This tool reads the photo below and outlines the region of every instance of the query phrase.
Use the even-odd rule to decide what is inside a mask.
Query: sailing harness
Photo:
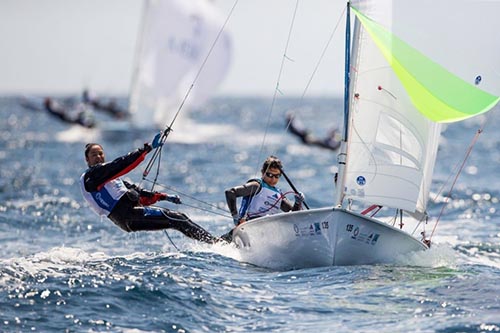
[[[275,202],[270,205],[267,209],[260,211],[258,215],[256,214],[251,215],[248,213],[246,213],[246,211],[248,208],[248,206],[246,207],[245,214],[241,217],[245,217],[246,214],[247,219],[248,220],[255,218],[260,217],[264,215],[269,211],[273,209],[277,206],[277,204],[281,202],[282,198],[283,199],[289,194],[296,193],[292,191],[288,191],[288,192],[283,193],[282,192],[278,198],[276,198]]]
[[[245,221],[260,217],[266,215],[266,213],[280,209],[280,207],[277,207],[286,196],[286,195],[295,193],[294,191],[290,191],[283,193],[277,188],[271,189],[271,193],[274,192],[275,194],[271,195],[269,194],[263,203],[266,207],[265,209],[259,208],[258,212],[249,212],[249,209],[252,205],[252,203],[256,197],[260,194],[264,187],[263,182],[265,182],[261,179],[254,178],[247,181],[247,183],[252,182],[256,182],[259,184],[259,188],[251,194],[245,197],[243,197],[239,213],[239,220],[244,219]],[[275,197],[274,202],[270,202],[270,197]],[[258,202],[257,204],[258,208],[260,206]]]

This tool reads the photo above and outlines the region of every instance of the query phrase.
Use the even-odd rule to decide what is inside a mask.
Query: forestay
[[[492,34],[500,28],[500,21],[496,18],[498,1],[440,0],[411,1],[407,0],[384,0],[350,1],[357,19],[353,34],[360,34],[360,39],[354,38],[353,52],[351,61],[350,112],[344,194],[346,198],[402,209],[412,212],[425,212],[429,189],[437,151],[440,127],[435,121],[444,122],[457,121],[487,111],[498,102],[500,94],[500,44],[491,38]]]

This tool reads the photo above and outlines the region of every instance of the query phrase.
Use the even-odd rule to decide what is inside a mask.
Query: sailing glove
[[[180,204],[182,203],[180,197],[177,195],[169,195],[165,194],[166,198],[164,200],[171,202],[175,204]]]
[[[305,197],[303,193],[301,192],[297,192],[295,195],[295,203],[297,204],[301,204],[305,201]]]
[[[144,143],[144,145],[142,149],[148,153],[152,150],[152,148],[151,144],[147,143]]]
[[[160,132],[156,134],[151,144],[152,148],[155,149],[163,145],[163,143],[161,141],[162,136],[162,132]]]

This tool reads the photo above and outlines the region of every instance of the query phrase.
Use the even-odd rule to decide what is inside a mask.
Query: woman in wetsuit
[[[152,144],[146,143],[143,147],[118,158],[106,164],[104,151],[101,145],[96,143],[88,143],[85,148],[85,157],[89,168],[80,176],[81,189],[85,199],[93,210],[99,215],[107,217],[123,230],[128,232],[145,230],[149,231],[167,229],[171,228],[179,231],[188,237],[202,242],[213,243],[216,239],[207,231],[190,220],[188,216],[180,212],[167,209],[162,207],[150,206],[160,200],[166,200],[178,204],[182,203],[178,196],[164,193],[147,191],[123,180],[120,177],[129,172],[139,165],[150,151],[158,145],[160,133],[158,134]]]

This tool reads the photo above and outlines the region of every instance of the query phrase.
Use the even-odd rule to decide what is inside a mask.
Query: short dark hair
[[[88,154],[91,148],[96,145],[102,148],[102,146],[100,144],[96,143],[87,143],[85,146],[85,156],[87,159],[88,155]]]
[[[282,168],[282,163],[276,156],[270,155],[264,162],[261,171],[262,173],[267,172],[268,169],[272,168],[276,168],[280,170],[281,172]]]

